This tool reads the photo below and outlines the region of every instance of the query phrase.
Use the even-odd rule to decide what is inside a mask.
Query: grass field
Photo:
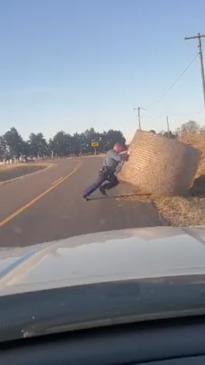
[[[3,182],[9,180],[25,175],[44,169],[46,166],[47,168],[46,164],[44,165],[39,165],[41,164],[36,165],[32,164],[27,164],[25,165],[7,166],[1,166],[0,169],[0,182]]]

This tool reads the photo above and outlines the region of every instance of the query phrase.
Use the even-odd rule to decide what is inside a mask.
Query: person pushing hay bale
[[[171,196],[174,195],[186,195],[191,185],[199,163],[200,157],[200,151],[193,147],[180,142],[176,139],[172,139],[152,133],[143,131],[137,131],[130,145],[129,152],[129,160],[123,167],[120,173],[120,179],[127,182],[134,184],[140,192],[148,194]]]

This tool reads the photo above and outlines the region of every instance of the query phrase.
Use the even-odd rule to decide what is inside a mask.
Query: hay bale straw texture
[[[180,142],[175,139],[170,139],[153,133],[141,131],[137,131],[130,145],[130,157],[128,162],[123,167],[120,174],[120,179],[133,184],[138,188],[140,192],[166,196],[177,195],[185,195],[192,184],[192,181],[197,169],[200,157],[200,152],[195,148]]]

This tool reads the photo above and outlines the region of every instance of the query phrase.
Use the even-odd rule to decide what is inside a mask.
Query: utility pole
[[[134,111],[136,111],[137,109],[138,115],[138,129],[141,130],[142,129],[141,126],[141,109],[144,109],[142,107],[138,106],[138,108],[134,107],[133,110]]]
[[[205,38],[205,36],[199,33],[195,36],[187,37],[185,37],[185,40],[196,39],[198,40],[199,55],[200,59],[201,69],[202,85],[203,89],[204,105],[205,108],[205,75],[203,59],[202,44],[201,38]]]
[[[169,121],[168,115],[166,118],[167,128],[167,132],[169,133],[170,132]]]
[[[141,108],[139,105],[138,110],[138,122],[139,130],[143,129],[141,127]]]

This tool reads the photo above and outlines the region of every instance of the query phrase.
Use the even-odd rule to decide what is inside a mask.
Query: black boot
[[[99,189],[102,195],[107,196],[107,194],[105,189],[102,185]]]

